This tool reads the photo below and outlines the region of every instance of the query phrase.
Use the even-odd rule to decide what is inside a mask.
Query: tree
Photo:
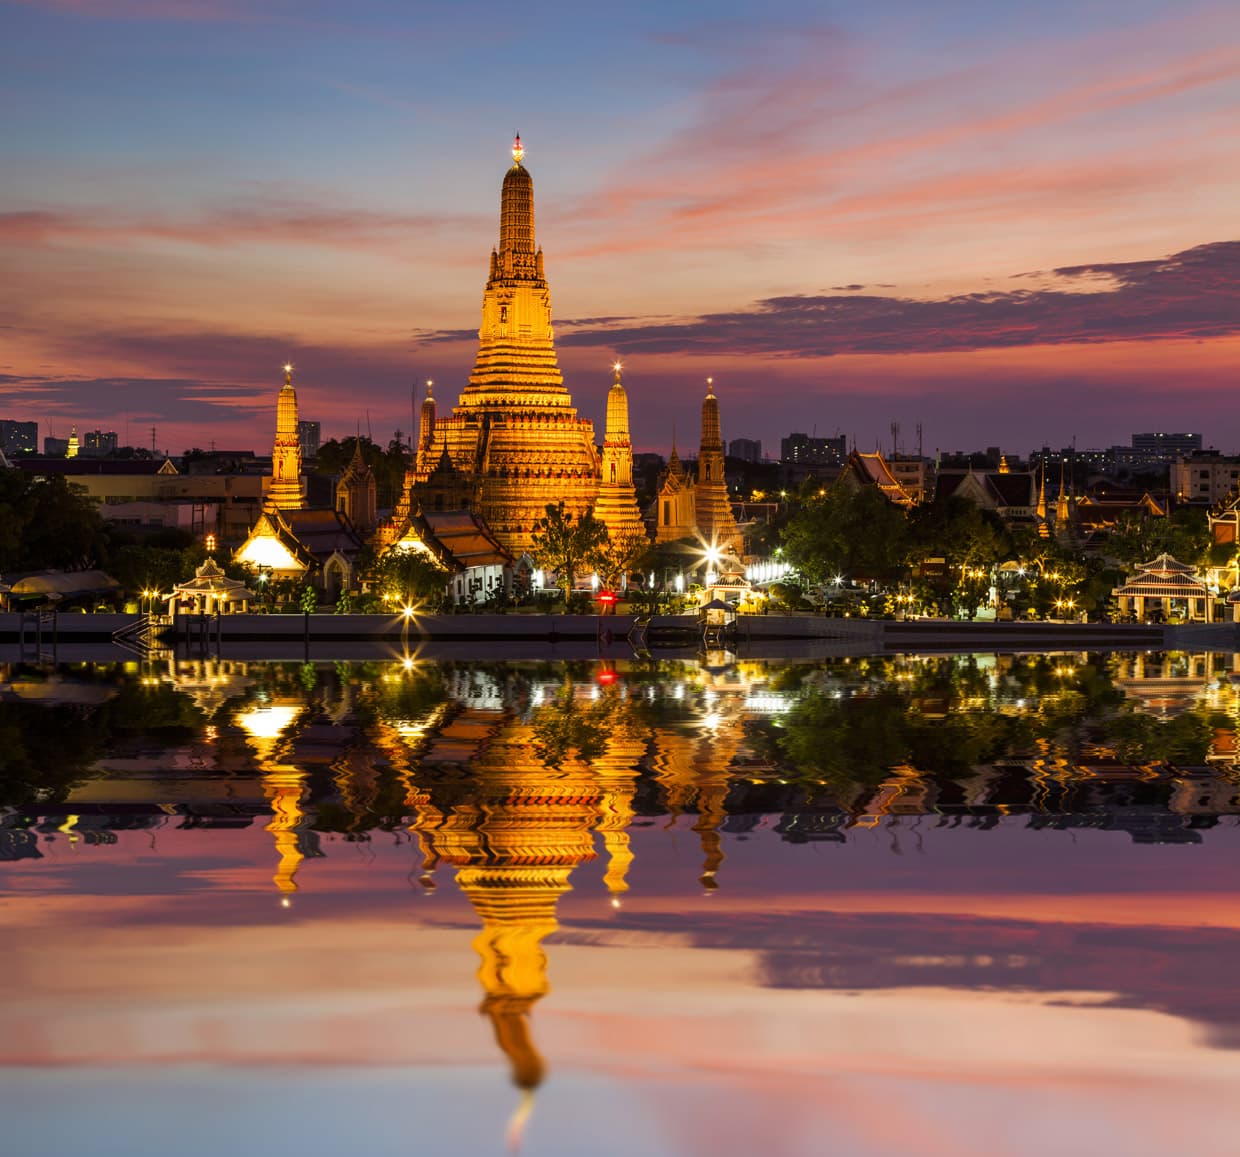
[[[545,516],[537,521],[534,528],[532,556],[538,567],[555,572],[557,584],[564,592],[566,604],[575,585],[576,573],[586,567],[594,568],[600,553],[607,541],[607,527],[587,511],[576,521],[562,502],[556,505],[548,504],[545,509]]]
[[[886,577],[903,565],[907,551],[908,526],[904,514],[887,500],[875,487],[865,486],[858,489],[835,485],[825,495],[813,497],[791,517],[783,535],[783,544],[788,560],[812,583],[828,582],[833,575],[862,575],[872,578]]]
[[[1168,517],[1154,517],[1125,512],[1117,522],[1111,533],[1106,553],[1122,564],[1131,565],[1149,561],[1162,552],[1169,553],[1182,562],[1198,565],[1206,562],[1212,545],[1207,515],[1201,508],[1181,507]]]
[[[20,470],[0,470],[0,571],[52,569],[78,570],[107,565],[107,539],[106,528],[95,504],[81,487],[71,484],[60,474],[39,480]]]
[[[406,605],[443,596],[450,576],[448,570],[428,551],[421,549],[400,550],[394,548],[379,557],[368,572],[367,579],[379,592],[387,602]]]
[[[621,585],[622,579],[637,568],[650,551],[650,542],[644,533],[633,532],[612,538],[609,534],[596,553],[594,562],[602,583],[609,588],[615,588]]]

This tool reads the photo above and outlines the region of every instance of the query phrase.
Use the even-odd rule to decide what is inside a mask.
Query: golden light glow
[[[614,372],[618,373],[623,369],[621,361],[618,360],[613,363],[612,367]]]
[[[293,367],[291,363],[284,363],[283,369],[286,374],[291,374]]]
[[[520,164],[523,158],[525,151],[518,132],[514,138],[512,149],[513,163]]]
[[[300,711],[300,707],[296,705],[278,704],[269,704],[262,706],[255,706],[236,715],[235,722],[252,738],[258,740],[273,740],[279,738],[291,725]]]
[[[289,571],[302,572],[305,568],[283,545],[279,540],[272,536],[260,535],[251,538],[237,553],[236,558],[238,562],[251,565],[256,568],[267,567],[274,571]]]

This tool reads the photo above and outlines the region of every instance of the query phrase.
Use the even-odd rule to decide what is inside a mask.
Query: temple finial
[[[622,362],[618,359],[613,363],[614,379],[615,384],[620,384],[621,380]]]
[[[708,396],[713,396],[714,393],[713,388],[713,377],[707,377],[706,381],[708,388]]]
[[[433,398],[433,380],[429,379],[426,382],[427,398]]]
[[[293,368],[292,363],[286,363],[283,367],[285,374],[285,385],[291,385],[291,376]]]
[[[519,131],[514,137],[512,148],[512,156],[515,164],[520,165],[522,161],[525,151],[522,145]]]

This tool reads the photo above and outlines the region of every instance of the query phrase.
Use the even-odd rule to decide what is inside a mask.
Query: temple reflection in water
[[[602,884],[614,908],[623,905],[634,860],[629,831],[637,821],[694,833],[697,881],[706,894],[726,885],[725,839],[764,825],[792,844],[844,842],[867,828],[889,828],[893,849],[928,825],[1125,832],[1136,843],[1195,843],[1240,812],[1240,687],[1235,656],[1172,654],[1101,657],[1088,655],[845,658],[812,665],[739,663],[714,655],[701,662],[544,665],[299,664],[185,663],[120,670],[109,681],[90,671],[9,669],[0,685],[0,716],[21,726],[85,727],[78,760],[67,754],[53,783],[26,767],[0,813],[0,858],[41,859],[40,842],[60,838],[104,844],[125,828],[263,826],[270,837],[272,893],[284,908],[315,886],[312,859],[325,855],[324,837],[361,843],[386,830],[417,843],[413,887],[432,892],[449,873],[476,913],[481,1006],[526,1103],[543,1078],[545,1065],[531,1034],[531,1011],[551,989],[545,941],[557,928],[557,907],[579,867],[603,855]]]

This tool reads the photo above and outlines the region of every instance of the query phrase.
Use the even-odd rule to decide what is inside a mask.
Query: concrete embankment
[[[640,623],[635,616],[555,615],[320,615],[183,616],[164,628],[161,641],[183,655],[254,659],[274,658],[337,659],[399,658],[413,653],[424,659],[496,660],[628,658],[645,649],[663,657],[692,656],[704,648],[701,628],[695,615],[659,616]],[[1231,623],[1164,626],[1119,624],[958,622],[941,620],[901,621],[770,615],[739,617],[722,646],[750,658],[810,659],[832,655],[913,652],[1007,651],[1240,650],[1240,626]],[[0,614],[0,661],[116,661],[142,652],[148,639],[141,616],[108,614],[47,616]]]

